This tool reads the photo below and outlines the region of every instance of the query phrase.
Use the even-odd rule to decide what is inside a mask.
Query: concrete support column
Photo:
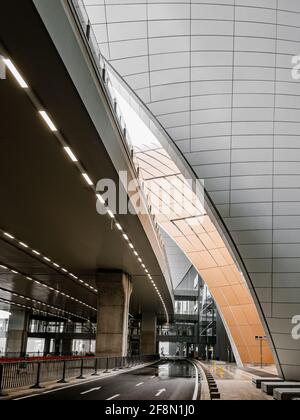
[[[97,273],[97,286],[99,291],[98,304],[97,336],[96,341],[96,354],[100,357],[126,357],[128,352],[128,333],[129,311],[130,298],[132,293],[132,284],[129,276],[121,272],[106,271]]]
[[[24,311],[20,311],[16,310],[12,312],[9,320],[7,338],[6,353],[8,354],[22,355],[26,353],[27,340],[28,326],[28,314]]]
[[[150,313],[146,312],[142,314],[141,332],[140,343],[140,347],[141,355],[153,355],[157,353],[157,347],[156,343],[157,333],[157,317],[155,313]]]
[[[61,351],[62,355],[66,356],[70,356],[72,353],[72,348],[73,340],[68,338],[63,338],[62,341],[61,347]]]

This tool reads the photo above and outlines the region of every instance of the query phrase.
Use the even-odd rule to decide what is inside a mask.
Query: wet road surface
[[[195,389],[195,369],[193,365],[186,361],[181,361],[169,362],[167,361],[126,373],[81,384],[68,386],[60,389],[43,392],[39,394],[25,397],[26,399],[43,400],[106,400],[110,401],[119,400],[148,400],[152,401],[161,400],[192,400]]]

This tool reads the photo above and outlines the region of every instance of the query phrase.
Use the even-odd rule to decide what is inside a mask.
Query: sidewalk
[[[273,400],[273,398],[267,396],[253,386],[252,379],[255,375],[255,373],[251,373],[251,369],[249,367],[245,370],[239,369],[236,365],[223,363],[217,364],[211,364],[207,363],[206,365],[216,380],[221,396],[221,400]],[[272,374],[266,370],[263,370],[264,374],[268,373],[269,377]],[[257,374],[260,370],[255,369]]]

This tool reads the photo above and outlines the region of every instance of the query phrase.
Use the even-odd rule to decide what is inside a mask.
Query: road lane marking
[[[192,401],[193,400],[194,401],[198,400],[199,390],[199,373],[197,365],[193,362],[189,362],[194,366],[195,370],[195,388]]]
[[[116,394],[118,395],[114,395],[113,397],[107,399],[107,401],[110,401],[114,399],[119,397],[120,395],[121,394]]]
[[[102,387],[97,387],[99,388],[93,388],[87,391],[85,391],[79,394],[81,395],[85,395],[95,391],[98,391],[102,389]]]
[[[157,394],[156,393],[155,397],[158,397],[162,395],[162,394],[166,392],[166,389],[163,389],[159,390]]]
[[[123,371],[119,371],[121,372],[109,374],[105,376],[97,378],[98,379],[87,380],[79,383],[61,387],[57,388],[44,392],[28,395],[16,398],[13,398],[14,401],[29,399],[37,397],[48,394],[59,392],[68,389],[81,386],[86,384],[104,380],[105,379],[110,379],[119,376],[125,372]],[[131,372],[136,371],[141,369],[140,365],[139,367],[130,368],[127,372]],[[153,362],[145,365],[146,366],[153,366]]]
[[[143,385],[145,383],[143,382],[140,383],[135,386],[138,387],[139,387]]]

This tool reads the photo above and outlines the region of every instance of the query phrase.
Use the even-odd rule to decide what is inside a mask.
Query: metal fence
[[[25,361],[10,363],[0,363],[0,396],[5,394],[5,391],[12,390],[19,388],[28,387],[37,389],[42,388],[42,384],[49,382],[67,383],[68,380],[76,378],[79,379],[84,379],[90,376],[96,376],[101,372],[109,372],[113,370],[119,370],[134,367],[146,363],[154,362],[160,358],[157,356],[134,356],[130,357],[100,358],[93,357],[89,358],[39,361]]]
[[[81,358],[86,357],[94,357],[96,354],[90,353],[86,352],[67,352],[49,353],[45,354],[42,352],[10,352],[0,353],[0,363],[9,362],[19,361],[29,359],[33,359],[60,358],[77,357]]]

